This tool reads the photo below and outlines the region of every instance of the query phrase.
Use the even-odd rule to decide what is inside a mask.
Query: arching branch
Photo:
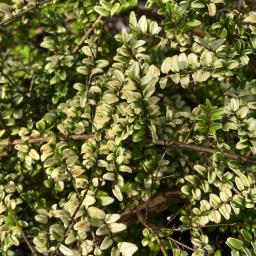
[[[198,145],[182,142],[171,140],[162,140],[154,141],[150,139],[146,139],[142,141],[147,144],[152,144],[167,147],[173,147],[181,149],[185,149],[206,154],[213,154],[219,152],[228,159],[233,160],[235,160],[246,163],[256,164],[256,159],[250,158],[249,157],[237,154],[222,152],[216,149],[204,146]],[[80,140],[84,140],[95,139],[95,136],[92,134],[83,134],[79,135],[74,134],[67,136],[60,136],[56,138],[52,136],[43,136],[33,137],[27,140],[18,139],[12,140],[14,141],[8,140],[6,140],[0,141],[0,146],[4,147],[5,146],[10,146],[20,144],[27,144],[44,142],[48,142],[51,140],[56,139],[57,141]],[[0,152],[0,158],[7,155],[6,152],[2,152],[1,154]],[[107,135],[104,139],[110,140],[115,138],[107,137]]]
[[[27,8],[22,10],[16,14],[8,18],[1,21],[0,22],[0,27],[3,26],[5,26],[11,23],[21,17],[28,13],[34,11],[32,10],[36,9],[49,2],[53,0],[43,0],[39,2],[38,2],[35,4]]]

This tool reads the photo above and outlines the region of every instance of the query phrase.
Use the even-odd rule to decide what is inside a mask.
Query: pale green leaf
[[[101,196],[103,197],[99,197],[100,202],[102,206],[106,206],[111,204],[115,201],[113,197],[107,196]]]
[[[198,61],[198,57],[195,53],[191,53],[187,56],[188,62],[188,63],[192,68],[196,68],[200,67],[200,62]]]
[[[249,23],[256,24],[256,11],[250,11],[247,17],[246,18],[245,17],[243,21],[247,23]]]
[[[95,6],[94,9],[97,13],[104,17],[107,17],[109,15],[109,11],[104,8],[101,6]]]
[[[238,110],[239,108],[239,99],[232,98],[230,102],[230,105],[231,111],[235,111],[234,112]]]
[[[148,28],[146,16],[144,15],[139,19],[138,24],[139,27],[143,33],[146,33]]]
[[[211,73],[209,71],[200,70],[196,71],[196,72],[192,74],[192,77],[195,83],[199,83],[204,82],[210,77]]]
[[[124,165],[122,165],[119,167],[119,171],[124,172],[132,173],[132,169],[128,166]]]
[[[75,251],[70,249],[64,245],[62,244],[60,244],[59,248],[62,254],[63,252],[63,255],[68,256],[75,256],[76,255]]]
[[[108,224],[113,223],[117,221],[121,218],[121,215],[119,214],[106,214],[105,222]]]
[[[243,247],[243,241],[240,240],[235,238],[229,237],[226,242],[227,245],[232,248],[239,250]]]
[[[158,34],[161,30],[161,29],[158,25],[156,21],[152,21],[150,24],[149,28],[149,32],[153,35],[154,35]]]
[[[237,188],[241,191],[242,191],[246,188],[245,187],[242,181],[239,177],[235,177],[235,183]]]
[[[129,18],[129,22],[132,27],[136,28],[137,26],[137,20],[136,15],[134,11],[130,12]]]
[[[213,53],[207,50],[204,50],[200,58],[200,64],[204,66],[208,66],[207,67],[212,65],[213,61]]]
[[[112,190],[113,193],[118,200],[121,201],[123,200],[123,196],[121,191],[118,185],[114,185],[114,188]]]
[[[134,244],[127,242],[119,242],[118,244],[118,248],[121,253],[122,256],[132,256],[138,249],[138,247]]]
[[[101,250],[105,250],[109,248],[113,243],[113,240],[108,236],[106,236],[101,243],[100,248]]]
[[[86,232],[90,231],[91,222],[90,224],[90,222],[85,220],[82,220],[78,222],[74,225],[74,230],[78,231],[82,231]]]
[[[161,66],[161,72],[165,74],[167,74],[171,69],[172,62],[173,62],[171,57],[167,57],[163,62]]]
[[[198,9],[206,7],[205,6],[205,4],[201,2],[197,1],[193,1],[191,4],[191,8]]]
[[[207,4],[209,15],[209,16],[214,17],[216,14],[216,9],[217,11],[216,4],[214,3],[209,3],[211,4]]]
[[[230,219],[231,211],[231,206],[228,204],[223,204],[219,209],[219,211],[223,216],[226,220],[229,220]]]
[[[215,211],[211,211],[209,215],[209,220],[215,223],[220,223],[221,219],[221,215],[219,211],[217,210],[213,210]]]
[[[112,8],[110,13],[111,17],[117,13],[120,6],[120,3],[115,3]]]
[[[82,48],[82,52],[86,55],[90,57],[94,56],[93,55],[93,53],[90,47],[88,46],[83,46]]]
[[[88,215],[92,218],[101,219],[105,219],[105,215],[106,216],[104,211],[96,207],[92,206],[88,208]]]
[[[180,81],[181,85],[183,88],[187,88],[189,86],[190,78],[189,74],[188,74],[185,76],[181,77]]]
[[[109,226],[110,231],[113,233],[117,233],[122,231],[126,229],[127,227],[125,224],[121,223],[110,223]]]
[[[188,61],[187,57],[185,53],[181,53],[178,57],[178,64],[180,69],[183,70],[183,69],[187,69],[188,65]]]
[[[113,247],[112,246],[111,252],[111,256],[120,256],[120,252],[117,248]]]
[[[77,72],[84,75],[87,75],[89,72],[88,68],[84,66],[79,66],[81,67],[77,67]]]
[[[201,25],[201,21],[197,20],[198,19],[194,19],[189,21],[185,24],[190,28],[197,27]]]
[[[108,226],[104,224],[100,226],[96,231],[96,235],[101,236],[101,235],[105,235],[109,234]]]

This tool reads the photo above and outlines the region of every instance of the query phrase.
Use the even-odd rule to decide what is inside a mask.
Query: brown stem
[[[19,228],[21,232],[21,235],[23,239],[27,245],[29,249],[31,252],[32,256],[37,256],[37,255],[32,246],[28,240],[25,234],[22,229],[22,228],[19,223],[17,219],[15,214],[13,213],[12,213],[14,220],[16,224]]]
[[[89,36],[93,31],[94,29],[94,27],[90,27],[92,28],[89,28],[83,36],[78,43],[74,48],[72,51],[72,53],[76,53],[82,46],[84,42]],[[97,20],[99,20],[99,17],[101,17],[100,15]]]
[[[58,243],[55,249],[50,255],[51,256],[59,255],[58,254],[59,248],[61,244],[62,243],[64,242],[70,230],[73,226],[75,223],[75,217],[78,212],[80,209],[84,201],[89,190],[90,185],[92,180],[93,175],[92,174],[89,182],[88,182],[86,190],[83,195],[80,199],[80,201],[73,214],[72,215],[70,220],[64,232],[64,235],[62,241]]]
[[[152,178],[152,183],[150,191],[150,198],[153,194],[153,190],[155,186],[155,183],[157,179],[160,169],[161,165],[162,160],[163,161],[166,154],[168,150],[168,148],[166,147],[163,154],[162,155],[161,159],[158,163],[157,170],[156,168],[156,172],[155,176],[153,173]],[[147,220],[148,207],[150,202],[150,201],[149,199],[146,207],[146,211],[145,216]]]
[[[167,210],[170,205],[174,204],[177,199],[180,199],[181,193],[179,188],[172,188],[170,189],[160,193],[154,197],[144,202],[143,202],[136,206],[128,206],[125,211],[121,213],[121,220],[119,220],[127,225],[135,224],[137,222],[136,215],[139,212],[145,211],[147,208],[147,212],[156,214],[164,211]]]
[[[139,213],[137,213],[138,220],[140,221],[143,226],[147,228],[150,232],[156,234],[157,238],[156,240],[159,247],[161,251],[164,256],[168,256],[168,253],[165,248],[162,242],[159,237],[155,232],[153,228],[147,223],[143,216]]]
[[[98,23],[101,18],[102,20],[102,16],[100,14],[97,19],[95,21],[91,28],[88,29],[78,43],[74,48],[72,51],[73,54],[80,50],[80,49],[82,46],[84,42],[90,35],[95,29],[95,27],[97,23],[97,21]],[[113,0],[109,3],[112,4],[114,3],[114,0]]]
[[[238,0],[237,3],[237,10],[240,11],[243,4],[243,0]]]
[[[0,159],[8,156],[8,153],[6,152],[1,152],[0,155]]]
[[[38,2],[34,5],[33,5],[30,7],[26,9],[21,10],[21,11],[14,15],[9,18],[5,19],[2,21],[0,21],[0,26],[5,26],[9,24],[19,18],[39,7],[53,0],[43,0],[40,2]]]
[[[217,224],[211,224],[205,225],[193,226],[181,228],[161,228],[159,229],[163,232],[182,232],[191,230],[196,229],[208,228],[213,227],[225,227],[240,226],[238,227],[245,225],[242,223],[221,223]]]
[[[196,145],[188,143],[175,141],[173,140],[161,140],[153,142],[151,139],[146,139],[141,142],[143,142],[147,144],[152,144],[167,147],[176,147],[180,149],[185,149],[194,151],[206,154],[213,154],[219,152],[219,151],[215,149],[204,146]],[[44,142],[48,142],[56,137],[50,136],[39,136],[37,137],[31,138],[27,140],[18,139],[12,140],[14,141],[8,140],[6,140],[0,141],[0,146],[10,146],[18,144],[26,144]],[[237,154],[221,152],[220,153],[228,159],[233,160],[241,161],[242,162],[256,164],[256,159],[251,158]],[[78,135],[72,134],[74,135],[65,136],[61,136],[57,137],[58,142],[59,141],[78,140],[84,140],[95,139],[95,136],[92,134],[84,134]],[[114,139],[114,138],[106,136],[105,135],[105,139],[109,140]],[[6,153],[1,151],[0,155],[6,155]]]
[[[196,251],[194,249],[179,241],[170,237],[166,238],[168,239],[170,243],[173,243],[181,246],[191,251]]]

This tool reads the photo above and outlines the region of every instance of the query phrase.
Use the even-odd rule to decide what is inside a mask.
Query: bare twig
[[[159,237],[155,232],[154,228],[149,225],[146,221],[142,215],[143,214],[137,213],[138,220],[139,220],[141,224],[145,227],[152,233],[156,234],[156,237],[157,235],[156,241],[161,251],[164,256],[168,256],[169,255],[164,246],[162,242]]]
[[[142,141],[147,144],[152,144],[167,147],[176,147],[180,149],[185,149],[206,154],[213,154],[219,152],[228,159],[233,160],[241,161],[242,162],[256,164],[256,159],[251,158],[237,154],[221,152],[216,149],[211,148],[204,146],[196,145],[188,143],[171,140],[161,140],[153,142],[151,139],[146,139]],[[12,140],[14,141],[8,140],[4,140],[0,141],[0,146],[10,146],[20,144],[27,144],[45,142],[49,142],[50,140],[57,139],[58,141],[79,140],[84,140],[95,139],[95,136],[92,134],[83,134],[79,135],[73,134],[74,135],[64,136],[60,136],[56,138],[52,136],[43,136],[33,137],[27,140],[18,139]],[[106,136],[104,139],[110,140],[115,138]],[[1,152],[0,154],[4,154],[6,152]]]
[[[13,212],[12,214],[13,218],[17,226],[18,227],[19,227],[21,234],[21,235],[23,239],[27,245],[29,249],[31,252],[32,256],[37,256],[37,255],[32,246],[28,240],[25,234],[22,229],[22,228],[19,223],[17,219],[15,214]]]
[[[1,152],[0,155],[0,159],[8,156],[8,153],[6,152]]]
[[[79,51],[82,46],[84,42],[90,35],[95,29],[96,25],[103,17],[104,16],[99,15],[92,26],[93,27],[91,27],[87,30],[83,36],[77,44],[72,51],[72,53],[77,53],[75,52]],[[110,1],[110,4],[113,4],[114,2],[114,0]]]
[[[176,176],[175,174],[172,174],[168,175],[157,178],[157,180],[167,179],[168,178]]]
[[[94,29],[94,27],[90,27],[92,28],[89,28],[83,36],[78,43],[74,48],[72,51],[72,53],[76,53],[82,46],[84,42],[89,36],[93,31]],[[100,15],[97,20],[99,20],[99,17],[101,17]]]
[[[81,196],[76,185],[76,183],[75,179],[72,174],[68,167],[66,165],[65,169],[67,170],[68,175],[70,178],[73,186],[79,199],[80,200],[81,200]]]
[[[243,0],[238,0],[237,3],[237,10],[240,11],[243,4]]]
[[[28,13],[33,11],[34,9],[38,8],[43,5],[53,0],[42,0],[41,2],[37,2],[37,3],[27,8],[22,10],[16,14],[8,18],[1,21],[0,22],[0,27],[3,26],[5,26],[16,20],[21,17]]]
[[[179,241],[170,237],[168,237],[167,240],[169,240],[170,244],[171,243],[177,244],[191,251],[196,251],[194,249]]]
[[[214,227],[225,227],[240,226],[238,227],[243,226],[243,223],[221,223],[217,224],[213,224],[203,225],[195,226],[176,228],[161,228],[159,229],[163,232],[180,232],[189,231],[194,229],[198,229]]]
[[[136,206],[128,206],[125,211],[121,213],[121,219],[120,221],[128,225],[129,225],[133,224],[137,222],[137,219],[135,218],[137,213],[143,211],[148,210],[148,213],[152,213],[157,214],[166,210],[167,210],[170,205],[174,204],[176,200],[181,198],[180,197],[181,193],[179,188],[171,188],[168,190],[164,191],[144,202],[143,202]]]
[[[186,205],[186,203],[176,211],[174,215],[173,214],[169,220],[168,218],[168,224],[166,225],[170,225],[170,224],[179,214],[185,207]]]
[[[78,43],[74,48],[72,51],[72,53],[77,53],[75,52],[79,51],[82,46],[84,42],[90,35],[94,30],[97,23],[102,17],[100,14],[94,23],[93,26],[88,29]]]
[[[161,157],[161,159],[158,163],[157,170],[156,168],[156,172],[155,176],[153,173],[152,176],[152,184],[150,190],[150,197],[152,197],[154,187],[159,173],[161,166],[161,162],[163,161],[166,154],[168,150],[168,148],[166,147]],[[147,218],[148,207],[150,202],[150,200],[148,200],[148,204],[146,208],[146,214],[145,214],[146,216],[145,217]]]
[[[36,137],[32,137],[27,140],[18,139],[12,140],[14,141],[8,140],[4,140],[0,141],[0,146],[10,146],[20,144],[30,144],[44,142],[48,142],[56,138],[53,136],[38,136]],[[60,136],[56,139],[60,141],[75,140],[86,140],[93,139],[96,137],[92,134],[84,134],[82,135],[78,135]]]
[[[80,209],[85,199],[87,194],[88,194],[89,188],[92,181],[93,175],[91,175],[90,179],[87,185],[87,187],[83,195],[80,199],[80,201],[73,214],[72,215],[70,220],[66,228],[65,229],[62,241],[58,243],[55,249],[50,255],[51,256],[59,255],[58,254],[59,248],[61,243],[63,243],[65,241],[66,237],[75,223],[75,217],[78,212]]]

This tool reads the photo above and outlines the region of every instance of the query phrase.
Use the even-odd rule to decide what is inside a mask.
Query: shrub
[[[1,52],[0,83],[0,138],[0,249],[1,255],[109,255],[113,256],[148,255],[194,255],[256,255],[256,214],[254,209],[256,201],[256,132],[256,64],[255,60],[256,38],[256,10],[254,0],[150,0],[146,1],[128,0],[71,0],[67,1],[49,0],[8,0],[0,4]]]

